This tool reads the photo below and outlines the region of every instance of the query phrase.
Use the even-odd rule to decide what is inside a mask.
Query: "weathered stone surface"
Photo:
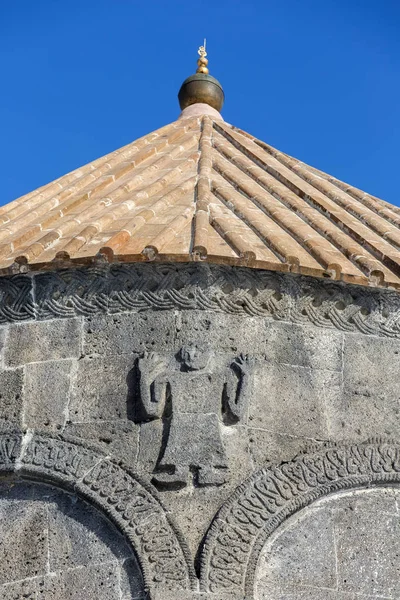
[[[106,452],[122,460],[137,471],[138,470],[137,457],[138,450],[139,426],[130,421],[119,420],[109,421],[102,421],[86,423],[67,423],[64,431],[66,435],[76,437],[90,443],[94,443],[102,448]]]
[[[341,376],[337,372],[316,370],[288,365],[271,365],[258,362],[254,372],[254,394],[252,398],[249,413],[249,425],[269,431],[298,437],[326,439],[329,435],[327,415],[327,409],[338,402],[341,396]]]
[[[47,571],[47,514],[44,506],[33,502],[19,501],[15,497],[12,501],[0,497],[0,526],[1,530],[0,561],[0,584],[20,580],[39,575],[45,575]]]
[[[24,376],[22,368],[10,370],[0,370],[0,423],[3,428],[21,427],[22,423],[23,401],[23,392]]]
[[[159,459],[163,446],[163,434],[164,426],[161,420],[154,420],[140,424],[139,443],[139,447],[137,459],[137,471],[145,477],[152,478],[153,471]]]
[[[400,415],[399,345],[396,318],[400,304],[389,292],[353,289],[350,295],[346,286],[275,273],[194,265],[156,266],[151,280],[151,265],[102,265],[96,281],[96,267],[86,276],[85,269],[63,271],[55,283],[52,273],[40,274],[35,317],[45,321],[0,326],[0,423],[3,429],[28,428],[21,442],[0,437],[0,467],[17,471],[78,490],[91,503],[105,507],[106,513],[147,558],[152,580],[163,581],[152,590],[151,600],[254,600],[253,589],[229,581],[229,592],[216,581],[253,574],[254,558],[240,571],[228,557],[246,555],[246,536],[251,534],[252,545],[261,530],[280,515],[273,501],[298,510],[305,486],[308,505],[264,537],[270,553],[259,589],[263,600],[392,600],[398,596],[395,565],[399,495],[394,492],[360,493],[360,502],[337,499],[334,508],[312,502],[332,485],[326,504],[336,495],[344,477],[351,488],[376,482],[392,486],[400,470],[396,447],[377,444],[343,451],[333,445],[335,441],[360,442],[376,435],[398,439]],[[48,487],[43,497],[18,487],[21,498],[0,499],[0,506],[24,505],[20,530],[10,528],[8,544],[37,534],[35,527],[44,522],[45,548],[36,548],[39,558],[37,574],[16,573],[21,579],[0,583],[0,598],[77,598],[77,587],[84,590],[85,599],[142,600],[142,581],[134,577],[137,564],[132,554],[122,552],[124,541],[109,525],[97,525],[93,508],[67,495],[61,502]],[[245,536],[237,549],[233,530],[222,531],[220,554],[207,554],[214,578],[198,592],[190,589],[186,557],[177,539],[187,542],[192,562],[205,573],[201,556],[211,544],[207,531],[213,523],[230,523]],[[236,492],[237,505],[226,513],[231,495],[260,469],[282,473],[274,480],[278,494],[263,487]],[[68,443],[41,438],[37,429],[68,436]],[[44,517],[29,517],[30,508],[44,505]],[[173,517],[181,534],[176,537],[167,520]],[[21,543],[15,553],[28,566]],[[133,469],[145,483],[139,485],[128,469]],[[39,562],[50,548],[49,565]],[[343,557],[333,562],[334,548]],[[149,355],[158,359],[152,371]],[[214,518],[221,507],[220,520]]]
[[[25,368],[26,379],[25,384],[24,407],[24,426],[29,428],[48,429],[52,431],[62,430],[68,417],[68,407],[70,399],[71,373],[73,366],[72,360],[60,360],[35,363],[29,363]]]
[[[331,514],[322,509],[310,508],[300,517],[289,520],[279,533],[274,544],[275,535],[264,550],[260,562],[260,570],[262,574],[265,570],[265,582],[274,583],[278,588],[287,584],[295,586],[328,589],[337,589],[336,558],[334,532]]]
[[[0,487],[0,523],[1,527],[0,562],[0,584],[1,598],[18,599],[22,598],[60,600],[119,600],[126,595],[133,599],[145,599],[142,576],[136,560],[120,533],[94,509],[76,497],[51,488],[30,483],[2,483]]]
[[[334,590],[306,588],[296,587],[288,585],[283,588],[280,588],[275,585],[267,585],[266,583],[256,600],[329,600],[379,600],[377,598],[362,596],[345,593]]]
[[[48,500],[48,531],[49,567],[51,572],[56,572],[83,566],[109,563],[129,557],[131,553],[124,540],[106,521],[102,521],[97,513],[84,503],[69,495],[58,495]]]
[[[342,501],[334,513],[338,562],[338,589],[345,591],[380,597],[400,597],[400,589],[399,566],[398,558],[400,553],[400,519],[397,505],[390,491],[383,490],[351,495],[347,502]]]
[[[176,348],[175,337],[176,316],[173,310],[161,313],[131,313],[111,315],[102,315],[90,317],[85,321],[84,336],[84,355],[91,355],[102,354],[111,355],[131,354],[133,353],[140,354],[147,350],[155,349],[168,351]]]
[[[307,446],[307,441],[302,437],[292,436],[250,427],[246,428],[248,439],[248,443],[247,450],[252,463],[252,470],[257,470],[262,468],[289,460],[295,456]]]
[[[399,532],[399,516],[394,489],[381,488],[355,492],[336,494],[300,511],[276,532],[266,544],[260,557],[257,576],[257,600],[268,600],[273,591],[273,597],[297,600],[326,598],[355,600],[359,599],[397,598],[399,594],[398,556],[400,551]]]
[[[81,319],[76,318],[72,319],[61,319],[42,322],[29,322],[10,325],[6,341],[4,358],[6,366],[17,366],[33,362],[79,357],[81,353]]]
[[[43,598],[46,590],[45,577],[38,577],[0,585],[0,597],[4,600],[38,600],[38,598]]]
[[[252,353],[264,353],[267,346],[267,337],[264,326],[258,317],[249,316],[245,319],[238,319],[236,314],[220,314],[213,312],[191,311],[178,313],[176,323],[176,335],[178,343],[185,345],[189,340],[193,343],[199,343],[229,354],[247,354],[251,348]]]
[[[47,580],[47,585],[56,590],[54,600],[58,597],[68,600],[82,600],[82,598],[89,600],[120,600],[119,574],[115,563],[104,563],[100,565],[90,565],[85,568],[69,569],[55,575]],[[52,592],[49,597],[52,599]]]
[[[226,481],[227,475],[227,464],[225,452],[221,443],[218,416],[214,414],[195,415],[184,413],[175,413],[171,422],[168,440],[167,444],[155,472],[154,480],[161,485],[182,487],[187,484],[190,472],[194,474],[196,484],[201,486],[208,485],[220,485]]]
[[[345,336],[344,352],[343,387],[343,395],[333,405],[330,427],[335,436],[339,439],[365,439],[372,436],[382,436],[399,438],[400,434],[400,383],[399,379],[400,361],[400,343],[396,340],[382,339],[372,336],[349,334]]]
[[[195,480],[194,484],[180,490],[162,490],[162,499],[165,506],[175,517],[194,558],[197,554],[203,540],[205,531],[207,531],[216,513],[225,500],[246,477],[252,466],[250,456],[246,454],[247,442],[245,428],[239,425],[229,427],[221,425],[222,441],[226,454],[230,459],[228,475],[224,484],[220,486],[197,486]]]
[[[208,534],[202,559],[202,589],[214,592],[241,592],[252,598],[258,575],[260,552],[287,526],[289,516],[300,518],[299,508],[304,507],[306,512],[320,507],[314,503],[316,499],[326,496],[326,504],[338,491],[358,489],[362,486],[383,485],[397,485],[400,481],[400,446],[393,442],[372,442],[350,445],[328,443],[321,445],[277,466],[259,471],[243,484],[222,507]],[[381,508],[375,504],[368,521],[373,522],[373,513]],[[383,508],[387,510],[388,503],[385,496]],[[322,555],[326,557],[326,552],[321,548]],[[393,506],[393,490],[390,502]]]
[[[5,344],[5,341],[8,333],[9,327],[10,326],[0,326],[0,356],[3,356]]]
[[[316,330],[314,326],[283,323],[265,322],[265,333],[266,343],[265,354],[267,361],[273,364],[289,364],[295,366],[309,367],[315,369],[341,371],[343,367],[342,361],[343,347],[343,334],[334,330],[327,329],[323,330]]]
[[[69,412],[69,421],[74,422],[89,422],[99,420],[124,419],[133,418],[134,408],[134,382],[131,372],[134,368],[135,356],[114,356],[105,357],[91,356],[78,360],[76,374],[74,379]]]

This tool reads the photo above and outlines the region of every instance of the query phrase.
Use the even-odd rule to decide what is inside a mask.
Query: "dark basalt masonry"
[[[400,507],[400,297],[396,292],[267,271],[193,263],[112,265],[23,274],[0,278],[1,387],[0,392],[0,504],[1,522],[0,599],[153,600],[374,600],[399,598]]]

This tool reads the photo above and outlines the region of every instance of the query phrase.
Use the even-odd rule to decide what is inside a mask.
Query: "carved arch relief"
[[[158,592],[186,590],[193,589],[196,579],[185,544],[177,532],[171,520],[151,489],[137,478],[133,473],[97,450],[66,439],[29,433],[23,436],[19,434],[0,434],[0,473],[4,475],[14,474],[21,478],[49,484],[74,493],[95,507],[109,519],[125,537],[135,554],[143,575],[144,584],[152,599]]]
[[[299,456],[276,467],[258,472],[236,490],[217,515],[206,538],[202,559],[201,589],[225,597],[253,599],[256,594],[257,571],[263,550],[271,535],[295,513],[318,499],[338,491],[355,489],[378,484],[388,485],[400,482],[400,444],[385,442],[367,442],[362,444],[348,446],[342,445],[326,447]]]

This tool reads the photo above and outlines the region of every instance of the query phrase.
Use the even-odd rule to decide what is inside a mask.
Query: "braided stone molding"
[[[19,433],[0,433],[0,474],[14,474],[22,478],[52,484],[60,488],[77,494],[108,517],[123,534],[137,556],[142,572],[145,586],[151,599],[156,592],[187,590],[194,589],[196,578],[187,548],[171,519],[157,498],[155,492],[127,468],[104,455],[96,448],[92,448],[75,440],[29,432],[24,435]]]
[[[260,471],[239,487],[219,511],[207,535],[202,558],[201,573],[201,590],[219,594],[244,594],[246,599],[254,599],[255,578],[260,554],[268,538],[289,516],[319,498],[335,491],[376,484],[400,483],[400,444],[389,442],[371,442],[355,445],[332,445],[301,455],[290,461],[273,468]]]
[[[201,263],[167,264],[151,264],[135,263],[108,265],[23,274],[0,278],[0,322],[69,317],[79,315],[89,316],[100,313],[139,312],[148,310],[191,309],[264,317],[298,323],[312,323],[317,326],[334,328],[346,332],[358,332],[388,337],[400,337],[400,293],[395,291],[364,287],[291,274]]]

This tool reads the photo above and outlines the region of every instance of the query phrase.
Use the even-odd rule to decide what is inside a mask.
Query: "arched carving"
[[[152,488],[143,482],[128,468],[101,453],[98,449],[84,445],[76,440],[28,432],[24,435],[17,433],[0,433],[0,474],[14,474],[22,478],[51,484],[75,493],[96,507],[110,519],[125,536],[135,552],[142,571],[145,585],[152,599],[157,592],[185,590],[193,589],[196,579],[186,546]]]
[[[349,445],[329,445],[301,455],[276,467],[259,471],[237,489],[219,511],[210,529],[205,542],[201,566],[201,590],[235,597],[254,598],[255,575],[261,551],[269,536],[291,515],[319,498],[335,491],[377,484],[400,482],[400,443],[369,441],[361,444]]]

